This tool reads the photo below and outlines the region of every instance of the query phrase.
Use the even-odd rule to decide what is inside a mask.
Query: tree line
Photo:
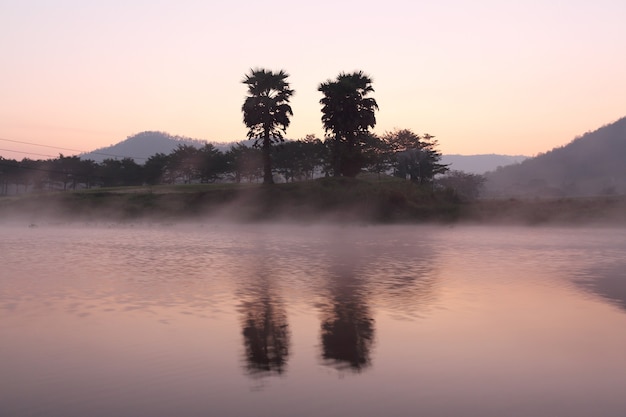
[[[239,142],[223,153],[210,143],[200,148],[182,144],[169,154],[158,153],[152,156],[141,166],[131,158],[108,158],[101,163],[60,154],[58,158],[46,160],[33,160],[26,158],[21,161],[0,158],[0,194],[7,194],[11,184],[17,190],[75,189],[80,188],[187,183],[208,183],[217,181],[274,183],[274,179],[278,174],[286,182],[310,179],[320,176],[342,176],[353,177],[362,172],[387,173],[422,184],[431,182],[436,175],[447,172],[447,167],[440,163],[441,157],[434,135],[419,135],[408,129],[400,129],[377,136],[369,130],[376,125],[375,111],[379,109],[375,99],[369,96],[374,91],[371,78],[362,72],[342,73],[335,79],[322,82],[317,89],[324,95],[320,102],[325,136],[323,141],[312,135],[293,141],[285,141],[284,137],[293,112],[289,103],[294,91],[287,80],[289,76],[284,70],[276,72],[254,68],[241,81],[249,87],[242,107],[243,121],[248,129],[248,138],[253,140],[253,148]]]
[[[15,192],[57,190],[71,190],[100,187],[227,182],[262,182],[265,174],[264,149],[249,146],[242,142],[223,152],[210,143],[199,148],[191,145],[181,144],[169,154],[158,153],[148,158],[144,164],[139,164],[129,157],[119,159],[108,158],[99,163],[89,159],[84,160],[77,156],[65,156],[61,154],[57,158],[44,160],[24,159],[20,161],[0,157],[0,196]],[[418,135],[406,129],[386,133],[379,137],[371,133],[364,137],[359,158],[360,172],[386,173],[422,184],[431,182],[434,176],[445,171],[446,167],[438,162],[441,156],[436,149],[437,143],[431,135]],[[283,142],[270,148],[272,162],[271,175],[287,182],[307,180],[318,177],[334,175],[336,160],[333,142],[323,141],[313,135],[309,135],[302,139]]]

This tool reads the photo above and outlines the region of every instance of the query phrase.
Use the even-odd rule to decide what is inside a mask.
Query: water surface
[[[596,229],[380,226],[374,227],[233,225],[99,225],[69,226],[0,225],[2,262],[0,273],[0,416],[353,416],[374,415],[397,416],[626,416],[626,259],[626,235],[623,229]]]

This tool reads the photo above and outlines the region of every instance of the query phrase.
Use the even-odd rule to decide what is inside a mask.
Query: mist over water
[[[626,380],[626,275],[626,235],[622,229],[489,227],[229,225],[206,223],[179,225],[143,223],[29,227],[25,224],[1,225],[3,262],[0,278],[0,415],[63,416],[187,415],[256,416],[410,415],[519,416],[621,416],[626,408],[623,392]]]

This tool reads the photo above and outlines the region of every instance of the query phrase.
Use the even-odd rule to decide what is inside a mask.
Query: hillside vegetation
[[[615,122],[583,135],[567,145],[516,164],[504,167],[488,174],[484,193],[489,196],[544,197],[615,195],[626,195],[626,117]]]

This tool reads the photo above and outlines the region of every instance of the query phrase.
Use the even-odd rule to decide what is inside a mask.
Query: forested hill
[[[204,146],[207,142],[203,140],[198,140],[180,136],[174,136],[164,132],[151,131],[147,131],[129,137],[123,141],[111,146],[97,149],[91,152],[79,155],[82,160],[90,159],[99,163],[108,158],[116,158],[129,157],[135,160],[136,163],[143,164],[148,158],[157,153],[170,154],[179,145],[190,145],[199,148]]]
[[[484,192],[485,196],[538,197],[580,196],[626,194],[626,116],[612,123],[578,137],[568,144],[517,164],[501,168],[488,174]]]

